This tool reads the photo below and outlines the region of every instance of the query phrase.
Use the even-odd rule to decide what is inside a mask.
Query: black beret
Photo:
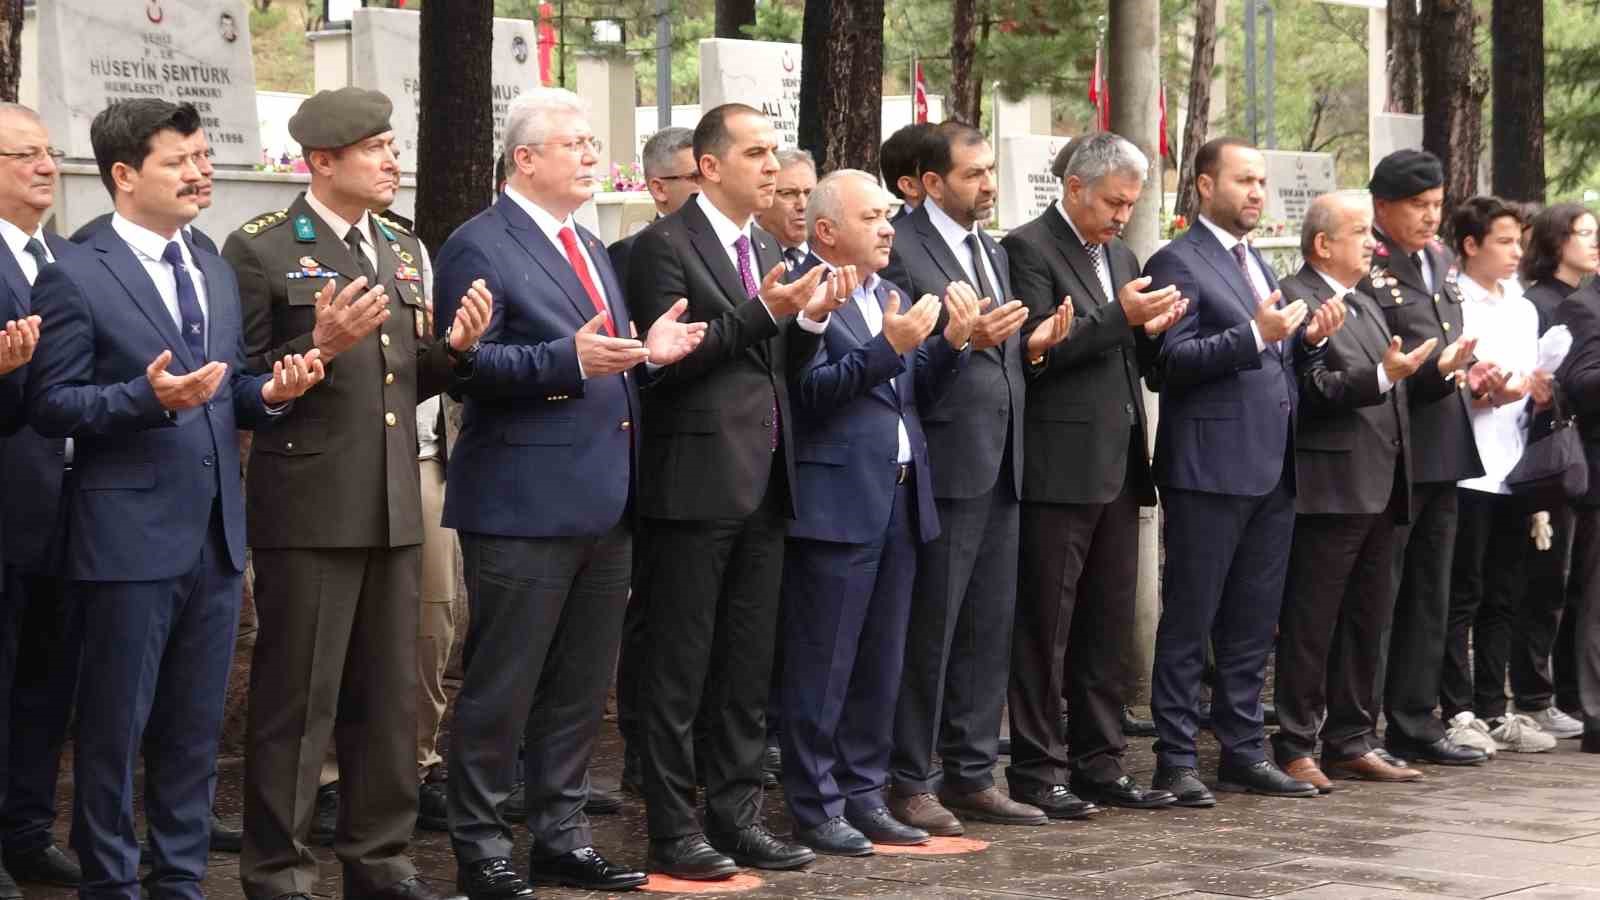
[[[391,100],[381,92],[354,87],[320,91],[302,103],[288,123],[289,135],[306,149],[337,149],[390,130]]]
[[[1369,190],[1375,199],[1392,200],[1408,198],[1441,186],[1445,180],[1441,162],[1437,157],[1426,151],[1403,149],[1390,154],[1378,162],[1369,183]]]

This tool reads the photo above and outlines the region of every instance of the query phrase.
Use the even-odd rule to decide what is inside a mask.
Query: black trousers
[[[1575,516],[1571,506],[1561,505],[1548,510],[1553,534],[1551,550],[1540,551],[1528,542],[1527,579],[1520,628],[1513,628],[1510,656],[1510,685],[1517,708],[1522,711],[1542,711],[1561,699],[1574,701],[1575,687],[1558,691],[1557,675],[1571,679],[1570,635],[1574,614],[1570,614],[1566,585],[1571,561]],[[1561,634],[1567,635],[1569,642],[1564,661],[1558,643]],[[1577,706],[1562,706],[1571,710]]]
[[[1120,722],[1127,691],[1138,572],[1138,503],[1126,481],[1119,495],[1109,504],[1022,504],[1017,601],[1007,698],[1013,753],[1005,775],[1012,786],[1067,784],[1069,764],[1080,777],[1099,782],[1113,781],[1125,774],[1121,761],[1127,745]],[[1071,733],[1062,734],[1063,697]]]
[[[1396,528],[1394,548],[1395,582],[1398,586],[1383,671],[1386,739],[1400,738],[1418,743],[1432,743],[1445,735],[1444,722],[1435,714],[1450,602],[1450,575],[1455,546],[1458,507],[1457,488],[1453,482],[1415,483],[1412,488],[1411,522]]]
[[[1579,686],[1580,704],[1586,737],[1600,736],[1600,507],[1580,506],[1575,508],[1574,542],[1569,587],[1578,611],[1574,628],[1574,655]]]
[[[66,581],[56,576],[35,574],[7,566],[4,594],[0,594],[0,801],[0,844],[9,854],[24,853],[50,846],[56,814],[56,791],[63,746],[71,720],[78,680],[80,649],[76,604],[70,601]]]
[[[1457,537],[1453,561],[1445,653],[1440,678],[1440,705],[1444,719],[1463,711],[1472,711],[1480,718],[1496,718],[1506,713],[1505,683],[1513,624],[1520,624],[1526,559],[1531,548],[1528,511],[1521,497],[1459,488]]]
[[[519,737],[524,746],[527,823],[533,859],[559,855],[592,844],[585,807],[589,791],[587,768],[602,716],[606,689],[616,656],[632,563],[632,534],[626,519],[603,536],[528,539],[462,532],[461,537],[471,618],[463,652],[464,680],[456,701],[451,737],[448,786],[451,838],[459,861],[512,856],[513,836],[499,809],[514,787]]]
[[[703,831],[696,817],[696,769],[705,777],[706,830],[731,831],[759,822],[763,783],[762,761],[766,740],[765,712],[768,701],[782,577],[786,525],[781,514],[782,478],[775,475],[759,510],[743,520],[688,521],[645,519],[639,528],[640,577],[647,595],[646,626],[650,639],[638,701],[643,705],[643,765],[649,836],[655,840],[673,839]],[[694,736],[696,720],[704,709],[706,736],[698,748]]]
[[[1394,604],[1392,550],[1395,525],[1391,512],[1366,515],[1300,515],[1296,518],[1285,599],[1279,620],[1274,694],[1280,728],[1271,740],[1279,763],[1314,755],[1320,734],[1324,756],[1336,760],[1359,758],[1377,747],[1375,695],[1381,635],[1389,625]]]

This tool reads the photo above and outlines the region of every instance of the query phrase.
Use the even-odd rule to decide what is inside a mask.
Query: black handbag
[[[1566,411],[1561,388],[1558,382],[1554,387],[1551,415],[1544,433],[1533,435],[1516,464],[1506,478],[1507,486],[1513,494],[1529,498],[1535,508],[1548,508],[1583,498],[1589,491],[1588,465],[1575,417]],[[1540,426],[1544,426],[1543,417],[1539,417]]]

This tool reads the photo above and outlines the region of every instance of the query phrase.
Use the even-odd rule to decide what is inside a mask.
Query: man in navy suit
[[[31,316],[30,287],[42,267],[75,251],[68,241],[42,229],[42,220],[54,201],[58,151],[49,146],[49,133],[33,109],[13,104],[0,104],[0,237],[8,252],[0,253],[0,317],[18,337],[0,371],[0,397],[0,475],[0,495],[3,499],[4,578],[0,585],[0,842],[4,863],[0,868],[0,899],[21,896],[12,879],[74,887],[80,879],[79,867],[52,841],[57,775],[77,677],[77,645],[71,638],[68,603],[59,574],[61,532],[58,519],[66,442],[42,437],[26,425],[21,401],[27,373],[24,351],[36,346],[38,319]]]
[[[200,171],[201,179],[197,186],[196,200],[199,208],[203,211],[212,205],[214,165],[211,160],[213,153],[204,131],[200,129],[188,138],[196,146],[195,162]],[[86,244],[99,232],[109,226],[114,213],[108,212],[94,218],[77,229],[71,236],[70,241],[75,244]],[[206,233],[189,223],[183,227],[183,232],[193,245],[214,254],[219,253],[217,245]]]
[[[1265,160],[1261,153],[1239,139],[1220,138],[1203,145],[1196,157],[1196,185],[1201,207],[1196,225],[1152,256],[1144,269],[1154,290],[1174,284],[1192,307],[1168,332],[1157,361],[1162,389],[1153,471],[1165,507],[1163,609],[1157,634],[1152,681],[1152,708],[1158,728],[1156,789],[1172,791],[1179,806],[1211,806],[1216,801],[1196,774],[1197,695],[1208,639],[1212,642],[1217,672],[1211,719],[1223,753],[1218,788],[1283,796],[1316,796],[1315,786],[1288,777],[1266,757],[1260,696],[1283,593],[1294,521],[1293,439],[1298,373],[1321,359],[1323,342],[1343,324],[1341,303],[1325,303],[1309,321],[1304,301],[1282,305],[1271,267],[1242,240],[1257,226],[1266,197]]]
[[[223,260],[180,239],[181,228],[198,213],[196,148],[189,139],[200,125],[196,108],[151,98],[115,104],[99,114],[90,128],[97,164],[118,213],[82,252],[42,271],[31,295],[43,328],[26,391],[30,423],[44,437],[75,439],[74,473],[68,490],[65,574],[81,607],[83,654],[96,662],[81,671],[75,737],[75,803],[72,841],[83,865],[82,897],[140,898],[139,851],[133,828],[133,770],[142,749],[153,864],[144,884],[152,898],[202,897],[218,738],[241,598],[246,539],[236,430],[264,424],[323,377],[318,353],[288,356],[263,375],[245,374],[237,281]]]
[[[505,144],[509,184],[493,206],[458,229],[441,249],[435,295],[443,301],[435,322],[450,322],[456,296],[487,290],[495,299],[491,321],[476,351],[474,374],[457,388],[464,399],[463,428],[450,460],[443,522],[461,535],[470,608],[463,687],[457,698],[449,759],[450,826],[462,887],[473,900],[504,900],[533,894],[510,861],[513,837],[499,809],[514,786],[518,736],[525,736],[527,826],[532,838],[531,879],[589,889],[624,890],[643,883],[647,875],[608,863],[593,847],[584,807],[589,788],[587,770],[616,653],[630,579],[639,402],[636,380],[645,363],[671,364],[698,345],[706,326],[679,324],[683,300],[661,317],[640,342],[603,245],[571,217],[593,195],[598,147],[581,101],[565,89],[538,88],[521,95],[508,113]]]
[[[798,271],[820,266],[855,289],[832,318],[817,354],[790,380],[795,398],[799,516],[790,528],[784,563],[782,636],[785,658],[780,680],[784,788],[799,838],[818,853],[868,855],[874,843],[902,845],[926,843],[929,833],[897,821],[886,807],[887,769],[918,547],[940,532],[919,409],[935,405],[969,359],[968,338],[978,309],[975,292],[960,284],[951,287],[948,324],[941,338],[924,342],[939,320],[940,302],[931,294],[916,301],[875,274],[887,264],[893,236],[887,194],[869,173],[848,168],[825,175],[812,193],[807,211],[810,256]]]

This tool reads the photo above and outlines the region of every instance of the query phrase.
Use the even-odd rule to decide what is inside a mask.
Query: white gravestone
[[[1285,235],[1297,236],[1311,202],[1318,196],[1336,189],[1334,157],[1330,154],[1302,152],[1263,150],[1267,169],[1267,202],[1265,215],[1269,220],[1285,222]]]
[[[395,103],[392,119],[403,171],[416,171],[421,90],[419,52],[420,12],[363,7],[352,12],[352,85],[384,93]],[[486,50],[492,54],[494,145],[498,153],[510,103],[523,92],[539,85],[535,25],[529,20],[494,18],[491,46]]]
[[[94,159],[89,134],[92,119],[110,104],[138,98],[157,98],[177,103],[190,102],[198,108],[216,163],[253,166],[260,158],[248,11],[241,0],[50,0],[39,4],[39,106],[54,143],[74,159]]]
[[[1050,171],[1056,155],[1071,140],[1070,136],[1016,135],[1000,137],[997,162],[999,177],[998,215],[1000,229],[1009,230],[1027,223],[1041,214],[1060,198],[1060,182]]]
[[[713,38],[701,40],[699,44],[700,90],[700,107],[705,110],[730,102],[745,103],[760,110],[772,120],[781,147],[797,147],[800,97],[801,44]]]

